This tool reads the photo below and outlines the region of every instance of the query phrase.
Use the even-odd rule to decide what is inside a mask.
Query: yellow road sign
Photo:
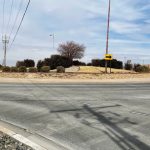
[[[105,56],[105,60],[109,60],[107,61],[112,60],[113,60],[112,54],[106,54]]]

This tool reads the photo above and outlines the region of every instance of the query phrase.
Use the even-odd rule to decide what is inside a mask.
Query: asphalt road
[[[124,84],[122,83],[112,84],[50,84],[22,84],[0,84],[0,119],[14,125],[25,129],[36,137],[37,136],[44,138],[48,143],[43,146],[50,150],[49,143],[48,141],[54,141],[65,149],[78,150],[150,150],[150,84]]]

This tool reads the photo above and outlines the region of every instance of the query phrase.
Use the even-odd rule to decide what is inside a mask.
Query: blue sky
[[[86,47],[85,57],[81,60],[88,62],[93,58],[103,58],[105,52],[107,16],[108,6],[108,0],[40,0],[32,0],[26,16],[23,23],[20,31],[14,44],[11,49],[8,50],[7,61],[9,65],[15,65],[16,60],[22,60],[26,58],[30,58],[35,60],[42,59],[49,56],[54,53],[57,53],[57,48],[59,44],[68,41],[75,41],[79,43],[84,44]],[[109,50],[112,55],[116,58],[122,60],[126,60],[130,59],[134,62],[145,63],[150,63],[150,0],[111,0],[111,12],[110,35],[110,41]],[[13,9],[9,28],[3,30],[7,33],[9,33],[14,21],[14,19],[18,10],[18,6],[21,0],[14,0],[14,5]],[[5,24],[7,24],[10,12],[10,8],[11,0],[6,0],[5,11]],[[19,20],[24,10],[28,0],[23,0],[23,4],[19,18],[16,25],[10,41],[11,41],[17,27],[19,23]],[[48,36],[53,33],[55,34],[55,49],[53,49],[52,44],[52,38]],[[0,0],[1,5],[0,6],[0,25],[2,26],[2,6],[3,0]],[[3,57],[2,44],[0,42],[0,61],[2,62]],[[2,27],[1,28],[1,36],[2,34]]]

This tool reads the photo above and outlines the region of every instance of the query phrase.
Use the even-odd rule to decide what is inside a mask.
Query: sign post
[[[110,74],[111,72],[111,64],[112,66],[111,62],[113,59],[113,58],[112,54],[106,54],[105,57],[105,61],[108,61],[106,62],[110,61]]]
[[[112,60],[110,60],[110,73],[111,75],[111,70],[112,66],[111,68],[112,62]]]
[[[108,51],[109,48],[109,32],[110,22],[110,18],[111,4],[111,0],[109,0],[108,14],[107,28],[107,32],[106,43],[106,56],[109,52],[108,53],[109,49]],[[106,59],[105,64],[105,73],[107,73],[107,68],[108,62]]]

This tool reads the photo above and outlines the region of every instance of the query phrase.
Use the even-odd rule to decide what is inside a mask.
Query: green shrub
[[[72,67],[73,62],[72,64],[72,60],[67,57],[59,55],[51,55],[51,57],[50,58],[46,58],[43,60],[39,60],[37,64],[37,68],[40,73],[42,67],[44,66],[48,66],[52,69],[56,69],[58,65],[59,66],[62,66],[66,68],[70,67],[71,65]]]
[[[6,66],[7,67],[3,67],[2,70],[4,72],[10,72],[10,67]]]
[[[24,61],[17,61],[16,64],[17,69],[18,68],[24,66],[25,66],[25,65]]]
[[[10,70],[12,72],[18,72],[18,68],[16,67],[11,67]]]
[[[0,69],[1,71],[3,67],[0,63]]]
[[[40,68],[42,69],[39,71],[47,73],[50,71],[50,67],[48,66],[44,66]]]
[[[73,63],[73,66],[86,66],[86,63],[76,60],[75,60],[71,63]]]
[[[25,58],[24,63],[27,68],[30,67],[35,67],[35,61],[31,59],[26,59]]]
[[[19,69],[19,72],[27,72],[27,68],[24,66],[20,66],[22,67],[19,67],[18,71]]]
[[[42,67],[44,66],[44,61],[40,60],[39,60],[37,64],[37,68],[38,72],[40,72]]]
[[[16,67],[19,67],[17,68],[24,66],[28,68],[29,67],[34,67],[35,65],[35,64],[34,60],[30,59],[26,59],[22,61],[17,61],[16,63]]]
[[[121,61],[119,61],[115,59],[114,58],[111,62],[109,61],[107,62],[107,66],[112,68],[119,69],[123,69],[123,62]],[[103,59],[92,59],[91,64],[90,65],[98,67],[105,67],[105,60]]]
[[[134,66],[134,71],[142,73],[146,73],[150,72],[150,68],[147,66],[138,64]]]
[[[133,65],[129,63],[125,63],[125,70],[132,70],[133,69]]]
[[[146,73],[150,72],[150,68],[149,67],[144,65],[145,66],[142,66],[145,73]]]
[[[92,63],[87,63],[87,66],[92,66]]]
[[[30,73],[36,73],[37,72],[37,68],[33,67],[30,67],[29,70]]]
[[[62,66],[58,66],[57,69],[57,73],[65,73],[65,68]]]
[[[67,68],[71,66],[72,66],[72,60],[67,57],[58,55],[51,55],[51,57],[49,61],[49,64],[51,65],[49,65],[51,69],[55,69],[59,66],[63,66],[63,67]]]

